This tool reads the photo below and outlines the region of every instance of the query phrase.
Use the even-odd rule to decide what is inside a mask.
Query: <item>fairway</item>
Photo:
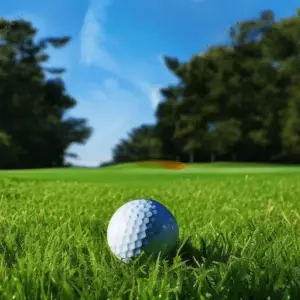
[[[98,169],[63,169],[16,171],[0,171],[0,299],[215,299],[300,299],[300,184],[300,168],[285,166],[216,164],[189,165],[186,169],[173,171],[169,170],[137,168],[133,163]],[[119,206],[131,199],[152,198],[164,204],[177,219],[180,232],[180,240],[176,249],[168,257],[154,258],[144,257],[128,265],[119,262],[111,253],[106,242],[106,230],[109,219]]]
[[[135,186],[141,184],[148,184],[152,185],[156,183],[164,184],[175,180],[190,179],[225,178],[229,175],[252,175],[250,174],[261,175],[268,174],[273,176],[295,174],[300,174],[300,167],[294,166],[286,166],[255,164],[233,164],[227,163],[205,164],[188,164],[184,170],[172,170],[160,168],[139,168],[133,163],[127,163],[110,167],[94,169],[84,168],[47,169],[31,170],[20,170],[4,171],[0,172],[0,178],[7,178],[18,179],[55,181],[59,180],[92,183],[125,185],[132,184]]]

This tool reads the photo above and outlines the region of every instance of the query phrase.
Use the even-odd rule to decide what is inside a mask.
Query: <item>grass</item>
[[[0,172],[0,299],[199,299],[300,299],[300,201],[300,167],[256,166],[205,165],[191,166],[182,171],[146,170],[136,168],[131,164],[98,170],[80,169],[52,170],[10,171]],[[117,261],[110,252],[106,243],[106,227],[111,216],[118,207],[128,200],[143,197],[156,199],[168,207],[176,217],[180,230],[180,240],[176,249],[168,257],[156,258],[145,258],[126,265]]]

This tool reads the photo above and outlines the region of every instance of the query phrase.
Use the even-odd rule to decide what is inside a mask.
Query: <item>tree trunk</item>
[[[235,162],[237,161],[236,156],[236,154],[234,152],[232,155],[232,161]]]
[[[213,153],[211,153],[210,157],[210,161],[213,162],[215,162],[215,154]]]
[[[195,152],[191,151],[189,153],[189,162],[192,163],[194,162],[194,153]]]

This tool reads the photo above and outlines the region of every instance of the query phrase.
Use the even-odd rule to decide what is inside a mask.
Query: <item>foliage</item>
[[[132,129],[127,140],[122,140],[113,150],[113,161],[123,162],[143,160],[150,159],[155,159],[160,157],[160,148],[161,146],[160,141],[155,135],[155,130],[153,126],[149,125],[144,125],[140,127]]]
[[[65,46],[69,41],[69,37],[56,38],[50,37],[37,40],[36,35],[37,30],[28,22],[23,20],[11,21],[0,19],[0,151],[1,155],[0,168],[32,168],[60,166],[64,165],[66,150],[73,143],[85,143],[91,134],[91,129],[86,124],[86,120],[69,117],[68,111],[76,106],[76,100],[66,93],[64,82],[58,76],[64,72],[64,68],[47,68],[42,65],[49,59],[46,51],[50,46],[58,49]]]
[[[187,161],[227,160],[254,161],[300,162],[300,63],[299,59],[300,51],[300,13],[285,19],[276,20],[272,11],[263,11],[257,18],[241,21],[231,27],[230,33],[230,42],[226,45],[216,45],[200,55],[195,55],[186,62],[182,62],[176,57],[165,57],[165,63],[167,67],[176,77],[178,82],[161,90],[162,100],[156,110],[155,136],[161,142],[161,153],[160,158]],[[115,160],[119,159],[118,151],[122,149],[119,145],[126,145],[128,151],[122,157],[122,161],[137,159],[143,159],[147,151],[139,152],[137,145],[129,138],[122,141],[115,149]],[[149,156],[153,155],[149,148]]]

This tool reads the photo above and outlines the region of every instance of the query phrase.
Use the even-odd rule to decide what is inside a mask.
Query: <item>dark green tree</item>
[[[215,45],[200,55],[194,55],[186,62],[182,62],[178,59],[173,57],[166,57],[165,62],[168,69],[177,79],[177,83],[161,89],[162,100],[156,111],[155,137],[160,141],[162,150],[161,157],[165,159],[179,159],[183,161],[226,160],[272,162],[300,162],[300,62],[299,58],[300,48],[300,9],[295,16],[284,19],[276,20],[273,11],[262,11],[257,18],[241,21],[231,27],[229,43],[222,45]],[[133,140],[127,139],[122,141],[128,157],[137,149],[136,143],[132,149]]]
[[[118,162],[140,161],[152,159],[159,159],[161,156],[161,144],[160,140],[156,137],[155,132],[154,126],[150,125],[142,125],[141,127],[135,128],[128,134],[128,139],[123,139],[114,147],[113,152],[113,161]]]
[[[69,37],[56,38],[52,37],[36,40],[36,29],[32,27],[31,23],[21,20],[11,22],[1,18],[0,23],[0,130],[8,136],[10,141],[9,151],[5,151],[0,163],[0,168],[33,168],[59,166],[63,166],[67,148],[73,143],[84,143],[91,134],[91,129],[86,124],[86,119],[68,119],[66,113],[76,105],[76,100],[67,94],[63,82],[56,77],[65,71],[61,68],[45,68],[44,64],[49,58],[46,51],[49,46],[59,49],[69,42]],[[55,78],[51,80],[51,74]]]

